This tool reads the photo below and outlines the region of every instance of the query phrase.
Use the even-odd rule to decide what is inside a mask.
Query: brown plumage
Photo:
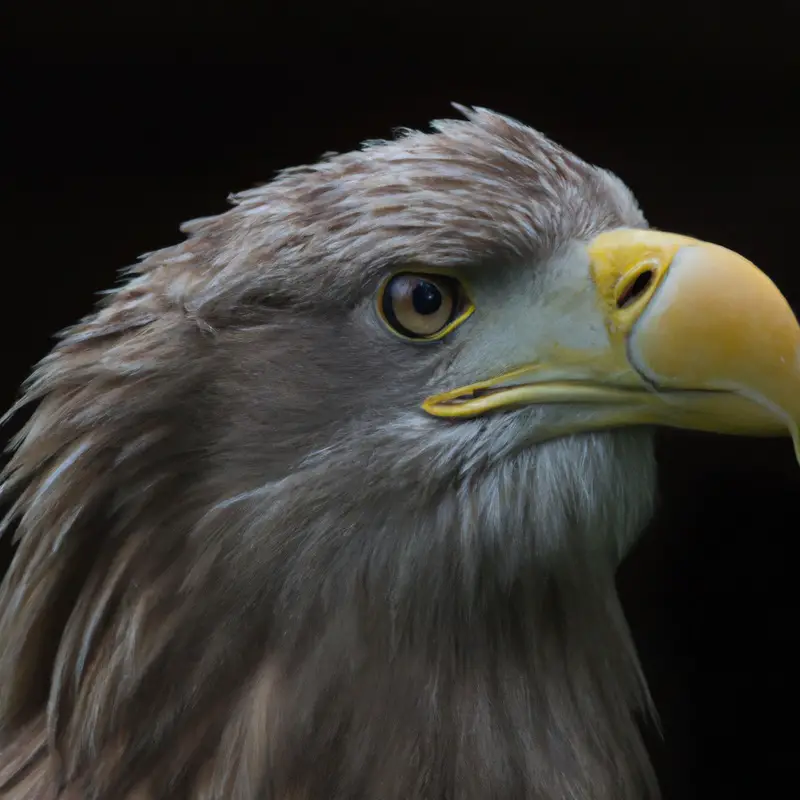
[[[532,334],[584,301],[562,291],[571,274],[568,245],[614,227],[647,227],[624,185],[513,120],[482,110],[463,110],[467,118],[282,173],[271,184],[239,194],[227,214],[186,224],[187,241],[145,257],[88,318],[65,332],[28,382],[22,403],[38,402],[5,473],[4,495],[13,498],[20,546],[0,592],[0,797],[4,800],[252,800],[445,800],[607,798],[630,800],[658,794],[633,716],[648,707],[647,692],[613,587],[614,567],[651,512],[655,478],[649,427],[552,436],[570,410],[558,404],[452,423],[421,413],[420,402],[431,393],[484,377],[479,366],[508,313]],[[376,319],[374,297],[385,274],[398,266],[465,269],[491,289],[473,317],[443,343],[421,347],[394,337]]]

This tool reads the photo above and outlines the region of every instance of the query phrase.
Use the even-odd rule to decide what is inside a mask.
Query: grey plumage
[[[428,394],[481,378],[487,354],[513,364],[513,349],[497,353],[497,341],[535,342],[539,327],[557,320],[566,302],[595,314],[588,301],[563,291],[576,262],[573,245],[611,227],[647,227],[634,199],[618,178],[585,163],[527,127],[486,110],[463,110],[467,118],[285,172],[268,185],[241,193],[226,214],[186,224],[187,241],[145,257],[87,319],[65,333],[28,382],[22,403],[39,402],[5,473],[4,494],[17,500],[10,518],[19,522],[19,550],[0,591],[0,798],[6,800],[159,798],[454,800],[495,798],[629,800],[658,795],[633,714],[650,709],[647,691],[614,589],[614,569],[652,511],[655,477],[651,430],[635,428],[551,438],[567,410],[556,404],[452,424],[420,414],[419,403]],[[373,299],[380,279],[397,264],[463,269],[484,298],[475,317],[441,346],[414,346],[388,335],[376,317]]]

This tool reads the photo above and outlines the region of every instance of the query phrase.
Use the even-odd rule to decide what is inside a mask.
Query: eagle
[[[658,426],[754,436],[797,436],[800,326],[783,294],[749,260],[719,245],[650,228],[626,184],[514,119],[480,108],[456,106],[461,116],[279,173],[271,182],[235,195],[224,214],[187,222],[182,243],[144,255],[82,321],[63,332],[28,380],[10,414],[33,409],[12,446],[1,489],[18,548],[0,589],[0,799],[19,800],[643,800],[659,792],[637,722],[653,705],[614,586],[615,571],[653,513],[656,477],[653,441]]]

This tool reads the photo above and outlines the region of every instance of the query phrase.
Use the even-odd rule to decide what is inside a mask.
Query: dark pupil
[[[414,310],[421,315],[429,315],[438,311],[442,304],[442,296],[440,291],[434,284],[427,281],[419,281],[412,290],[412,302]]]

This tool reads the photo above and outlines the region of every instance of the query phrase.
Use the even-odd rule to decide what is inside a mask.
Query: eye
[[[421,340],[438,339],[455,328],[472,312],[473,308],[459,282],[454,278],[448,276],[402,273],[393,276],[385,285],[379,299],[379,310],[384,320],[393,331],[406,338]]]

